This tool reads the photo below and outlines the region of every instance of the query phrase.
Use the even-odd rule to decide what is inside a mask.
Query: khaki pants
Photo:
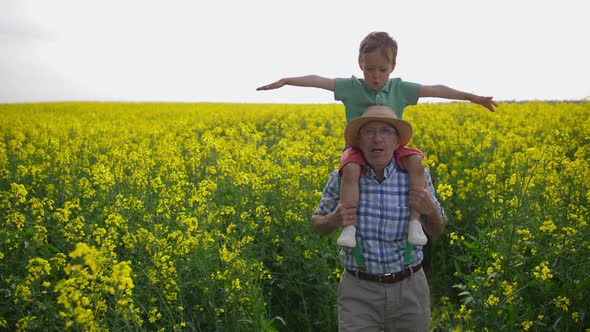
[[[379,331],[383,330],[387,332],[398,331],[429,331],[430,321],[430,292],[423,269],[421,269],[412,275],[397,283],[380,283],[358,279],[348,272],[344,271],[338,288],[338,316],[340,332]]]

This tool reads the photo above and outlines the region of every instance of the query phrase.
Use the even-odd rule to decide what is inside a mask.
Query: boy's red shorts
[[[347,147],[343,152],[341,157],[340,162],[339,174],[342,175],[342,170],[345,165],[349,163],[358,163],[361,167],[362,172],[366,166],[364,157],[361,151],[355,148]],[[421,150],[404,146],[400,146],[395,152],[395,157],[397,165],[403,170],[406,169],[401,160],[401,158],[411,155],[418,155],[424,158],[425,156]]]
[[[400,146],[395,152],[395,157],[397,165],[403,170],[406,170],[406,168],[403,164],[401,160],[401,158],[412,155],[419,155],[423,160],[425,157],[424,153],[420,150],[418,149],[405,146]]]
[[[355,148],[347,147],[343,152],[341,156],[340,162],[339,175],[342,175],[342,170],[345,165],[349,163],[355,163],[360,165],[361,167],[361,172],[365,169],[365,165],[366,166],[364,157],[361,151]]]

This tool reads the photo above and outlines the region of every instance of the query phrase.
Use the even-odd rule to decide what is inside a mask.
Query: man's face
[[[369,165],[370,165],[377,170],[385,168],[393,158],[395,150],[399,147],[399,137],[396,129],[389,124],[382,122],[376,121],[374,122],[369,122],[362,127],[359,132],[359,148],[363,153]]]

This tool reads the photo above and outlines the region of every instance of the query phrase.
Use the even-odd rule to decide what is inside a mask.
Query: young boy
[[[283,78],[273,83],[259,87],[257,90],[273,90],[287,85],[320,88],[334,92],[335,99],[344,102],[347,123],[361,116],[368,107],[374,105],[384,105],[393,109],[400,119],[406,105],[415,105],[420,97],[434,97],[457,100],[467,100],[480,105],[493,112],[494,106],[498,106],[492,97],[484,97],[453,89],[443,85],[422,85],[403,81],[398,78],[388,78],[396,67],[397,42],[385,32],[372,32],[362,40],[359,50],[358,63],[363,73],[364,80],[354,77],[333,79],[312,75],[297,77]],[[364,158],[358,150],[347,147],[344,151],[340,160],[341,188],[340,200],[345,207],[356,208],[359,198],[358,179],[365,166]],[[396,152],[396,161],[400,167],[408,172],[410,188],[424,188],[426,183],[422,161],[424,155],[420,150],[401,146]],[[408,232],[408,241],[414,245],[425,245],[428,240],[421,227],[419,213],[411,208]],[[344,228],[337,242],[341,246],[352,247],[356,245],[355,235],[356,230],[353,224]],[[399,142],[404,146],[408,142]]]

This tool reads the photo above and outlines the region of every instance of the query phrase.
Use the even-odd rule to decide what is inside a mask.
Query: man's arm
[[[312,87],[319,88],[331,91],[334,91],[335,87],[335,79],[327,78],[316,75],[306,75],[308,76],[295,77],[283,78],[273,83],[256,88],[256,91],[277,89],[282,87],[288,85],[303,87]]]
[[[486,97],[473,94],[453,89],[447,86],[441,85],[422,85],[419,92],[419,97],[432,97],[448,99],[459,100],[467,100],[471,102],[482,106],[493,112],[495,111],[494,106],[498,108],[498,104],[493,100],[493,97]]]

